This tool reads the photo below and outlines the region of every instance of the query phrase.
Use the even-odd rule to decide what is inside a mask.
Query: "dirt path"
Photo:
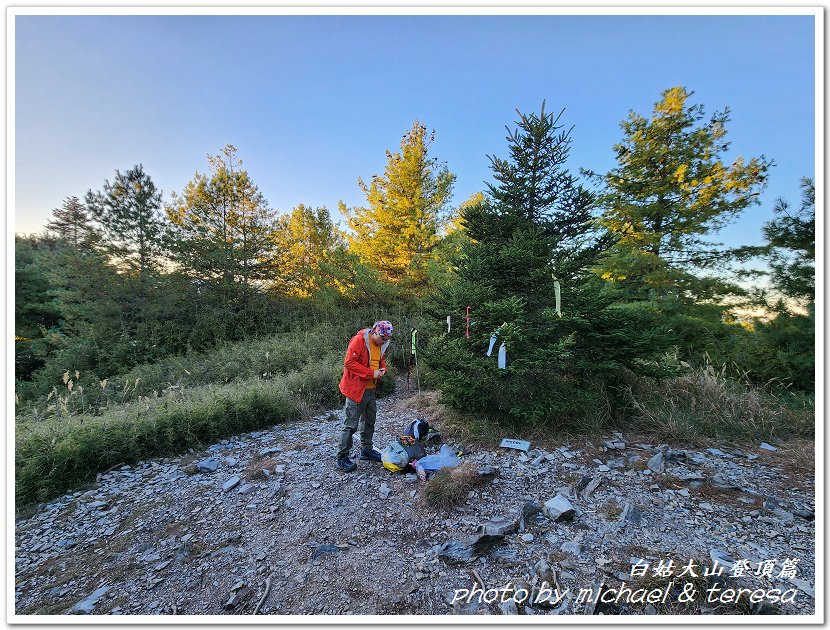
[[[389,473],[379,465],[359,460],[357,471],[347,474],[334,469],[334,453],[343,415],[338,411],[304,422],[293,422],[226,440],[186,457],[145,462],[104,474],[92,489],[61,497],[16,524],[16,614],[252,614],[271,582],[258,614],[636,614],[683,610],[707,614],[733,612],[736,606],[722,602],[724,583],[712,603],[702,589],[686,609],[608,597],[605,604],[577,595],[582,588],[618,589],[622,582],[658,589],[663,582],[654,573],[661,561],[674,561],[673,576],[695,558],[700,574],[713,557],[751,563],[735,586],[792,593],[792,603],[764,601],[766,613],[814,614],[814,480],[787,475],[782,451],[665,450],[655,443],[618,434],[596,444],[565,444],[546,450],[532,448],[528,454],[497,448],[469,452],[462,460],[473,468],[495,467],[499,476],[474,489],[453,509],[433,509],[424,500],[424,484],[409,476]],[[403,393],[380,400],[375,444],[381,448],[420,412]],[[473,589],[477,574],[489,589],[526,587],[528,592],[556,581],[565,595],[557,606],[503,590],[495,602],[492,593],[464,598],[462,589]],[[570,501],[575,512],[571,520],[554,521],[535,512],[558,493]],[[463,546],[481,535],[479,529],[508,531],[486,548]],[[197,472],[196,462],[213,458],[218,465],[213,472]],[[795,579],[780,575],[786,561],[795,559]],[[632,564],[650,565],[643,578],[632,577]],[[474,553],[469,563],[451,559],[458,551]]]

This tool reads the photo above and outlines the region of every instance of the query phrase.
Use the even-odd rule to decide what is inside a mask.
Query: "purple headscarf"
[[[376,334],[383,336],[391,337],[393,331],[393,327],[390,321],[382,320],[374,323],[371,329],[371,333]]]

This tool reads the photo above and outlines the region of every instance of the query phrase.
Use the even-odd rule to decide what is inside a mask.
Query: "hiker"
[[[356,465],[349,457],[353,442],[353,435],[358,429],[359,421],[361,426],[360,438],[361,446],[360,459],[381,463],[381,454],[373,448],[373,436],[376,417],[376,390],[382,377],[386,372],[385,354],[393,332],[393,325],[388,321],[382,320],[374,323],[372,327],[360,330],[349,342],[344,361],[344,372],[338,388],[345,397],[345,424],[341,435],[337,457],[337,467],[346,472],[355,471]]]

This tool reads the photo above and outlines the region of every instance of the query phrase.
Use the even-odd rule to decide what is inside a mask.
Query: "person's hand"
[[[379,378],[383,376],[385,372],[385,370],[377,369],[375,370],[374,371],[374,378]]]

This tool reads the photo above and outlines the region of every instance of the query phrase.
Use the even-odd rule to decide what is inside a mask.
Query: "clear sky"
[[[813,16],[708,15],[686,16],[611,15],[459,16],[21,16],[15,18],[15,232],[39,232],[63,198],[98,189],[119,170],[141,163],[169,201],[171,191],[180,192],[196,171],[208,172],[206,156],[231,143],[272,207],[286,213],[299,203],[328,207],[336,220],[339,199],[352,206],[366,203],[356,181],[384,171],[386,150],[398,150],[401,138],[416,118],[437,132],[431,153],[458,175],[451,206],[459,205],[491,179],[487,154],[506,158],[505,126],[514,123],[516,109],[531,113],[546,99],[548,111],[566,109],[561,121],[574,126],[570,166],[603,172],[613,166],[612,145],[622,139],[619,124],[632,109],[647,116],[663,90],[679,84],[695,92],[691,102],[704,104],[708,115],[729,105],[732,115],[727,137],[733,143],[727,159],[765,155],[776,162],[760,207],[753,208],[719,237],[729,244],[760,243],[762,222],[768,219],[777,196],[799,203],[799,178],[815,175],[815,61]]]

